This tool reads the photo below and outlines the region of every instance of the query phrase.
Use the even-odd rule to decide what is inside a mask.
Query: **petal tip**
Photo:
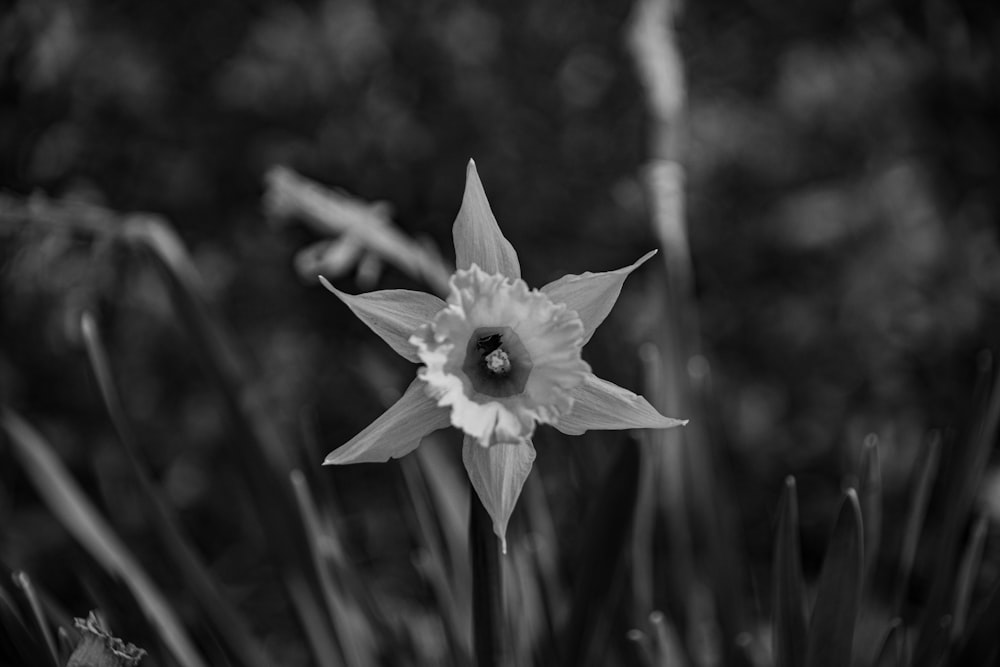
[[[329,291],[338,296],[338,298],[342,297],[343,293],[334,287],[332,283],[323,275],[318,275],[318,279],[321,284]]]
[[[658,253],[659,249],[655,248],[645,254],[638,260],[633,265],[636,269]]]

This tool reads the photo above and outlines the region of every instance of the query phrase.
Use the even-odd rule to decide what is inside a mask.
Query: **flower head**
[[[452,278],[448,305],[410,339],[424,365],[417,374],[426,383],[428,392],[441,407],[449,406],[451,423],[486,446],[498,443],[526,443],[538,422],[553,424],[572,409],[573,399],[569,392],[582,383],[591,368],[580,357],[585,330],[578,314],[537,290],[530,290],[524,281],[486,273],[474,263],[470,269],[457,271]]]
[[[686,423],[660,415],[644,398],[595,376],[581,356],[581,349],[612,308],[628,275],[655,253],[650,252],[628,267],[610,272],[567,275],[537,290],[521,280],[517,253],[502,234],[491,211],[474,165],[470,160],[462,205],[453,229],[457,266],[446,302],[426,293],[390,289],[351,297],[322,282],[400,355],[423,366],[403,396],[370,426],[326,457],[325,464],[383,461],[401,456],[415,449],[424,436],[449,424],[464,431],[463,459],[474,488],[493,519],[494,530],[505,546],[506,524],[536,455],[531,440],[536,423],[550,424],[562,432],[575,435],[593,429],[664,428]]]

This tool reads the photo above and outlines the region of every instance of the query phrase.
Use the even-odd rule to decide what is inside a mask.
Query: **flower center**
[[[506,375],[510,372],[511,364],[509,357],[505,351],[501,348],[497,348],[484,357],[487,370],[495,375]]]
[[[468,342],[463,370],[478,393],[494,397],[507,397],[522,393],[533,365],[529,356],[516,333],[509,327],[482,327],[474,331]]]

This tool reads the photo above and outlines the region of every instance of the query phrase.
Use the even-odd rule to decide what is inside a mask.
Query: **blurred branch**
[[[372,204],[323,187],[285,167],[275,166],[265,176],[264,208],[268,213],[280,219],[299,218],[314,230],[326,236],[342,237],[345,243],[332,249],[341,253],[347,262],[356,256],[351,252],[359,244],[391,263],[415,279],[423,281],[439,294],[448,292],[448,281],[452,271],[429,245],[418,243],[401,232],[389,220],[388,207],[383,204]]]

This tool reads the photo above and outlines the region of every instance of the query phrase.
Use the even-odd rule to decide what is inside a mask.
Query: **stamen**
[[[511,371],[511,362],[509,356],[501,347],[498,347],[484,357],[485,364],[488,371],[495,375],[505,375]]]

